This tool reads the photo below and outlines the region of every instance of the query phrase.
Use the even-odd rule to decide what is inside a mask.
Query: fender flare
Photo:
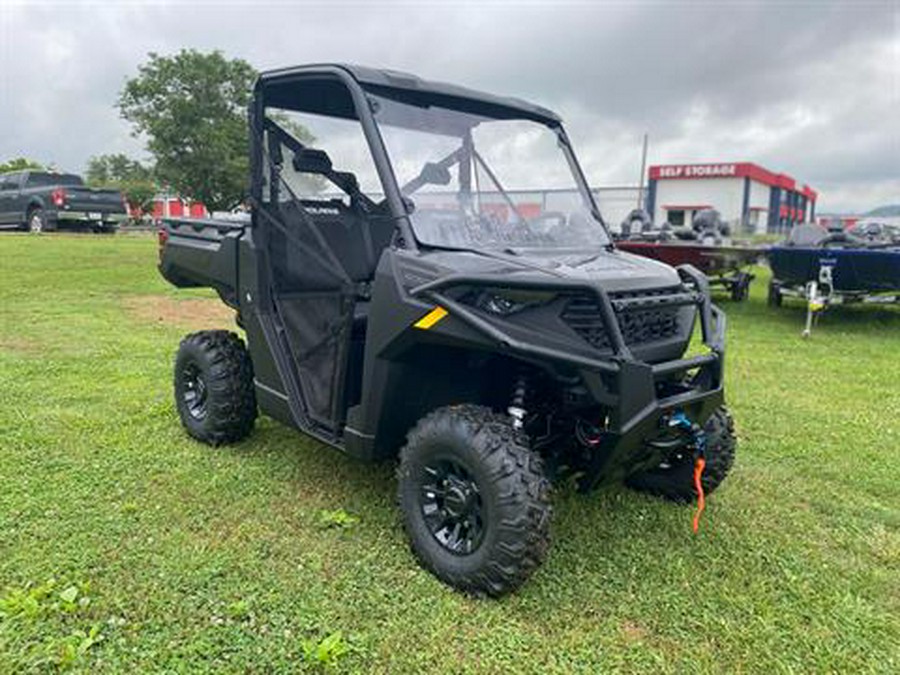
[[[27,221],[27,217],[31,210],[35,208],[40,208],[46,210],[46,205],[44,199],[38,196],[34,196],[29,199],[29,201],[23,214],[23,218]]]

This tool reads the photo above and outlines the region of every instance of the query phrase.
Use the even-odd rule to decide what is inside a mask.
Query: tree
[[[88,184],[100,187],[122,182],[138,180],[153,181],[153,170],[137,161],[130,158],[123,154],[93,156],[88,163],[85,178]]]
[[[246,199],[249,171],[249,146],[247,124],[247,109],[256,72],[248,63],[240,59],[227,60],[221,52],[203,53],[193,50],[183,50],[175,56],[166,57],[150,53],[148,62],[139,68],[139,74],[126,82],[118,103],[122,116],[134,125],[137,134],[146,134],[148,151],[154,156],[156,177],[183,196],[203,203],[211,210],[228,210]]]
[[[146,213],[152,209],[153,200],[159,189],[154,177],[154,170],[122,154],[94,156],[89,161],[85,177],[88,185],[95,187],[111,187],[121,190],[131,209]]]
[[[45,170],[45,167],[41,164],[35,161],[22,157],[12,159],[0,164],[0,173],[27,170]]]

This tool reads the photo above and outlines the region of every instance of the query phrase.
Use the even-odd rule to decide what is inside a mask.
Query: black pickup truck
[[[99,189],[87,187],[78,175],[38,171],[20,171],[0,175],[0,228],[18,228],[37,233],[56,229],[65,224],[89,228],[98,232],[113,232],[127,216],[126,204],[121,192],[113,189]]]

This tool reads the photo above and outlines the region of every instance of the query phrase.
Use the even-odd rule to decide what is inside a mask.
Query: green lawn
[[[521,591],[500,601],[474,600],[455,593],[414,565],[393,507],[393,466],[362,466],[264,417],[248,442],[215,451],[192,441],[181,430],[171,403],[170,364],[181,335],[195,328],[229,324],[211,293],[174,291],[157,275],[155,241],[148,236],[5,236],[0,237],[0,673],[71,669],[87,672],[316,672],[316,651],[337,672],[780,672],[900,672],[900,311],[845,307],[827,314],[806,342],[800,338],[804,311],[799,303],[775,311],[766,307],[764,274],[743,306],[722,302],[729,314],[728,399],[738,426],[740,445],[734,474],[710,500],[699,537],[690,533],[690,511],[615,487],[586,496],[568,492],[555,494],[554,545],[548,561]],[[359,519],[338,527],[323,512],[338,508]]]

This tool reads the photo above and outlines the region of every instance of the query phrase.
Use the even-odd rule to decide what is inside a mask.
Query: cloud
[[[652,162],[749,160],[788,173],[822,192],[821,209],[860,210],[900,199],[900,17],[896,2],[586,3],[331,3],[327,4],[204,2],[183,3],[15,4],[0,0],[0,157],[24,155],[79,171],[91,155],[119,151],[141,156],[142,147],[114,107],[119,90],[150,51],[170,53],[184,47],[221,50],[261,69],[307,62],[346,61],[388,67],[534,100],[563,114],[591,182],[602,185],[636,183],[642,134],[650,133]]]

